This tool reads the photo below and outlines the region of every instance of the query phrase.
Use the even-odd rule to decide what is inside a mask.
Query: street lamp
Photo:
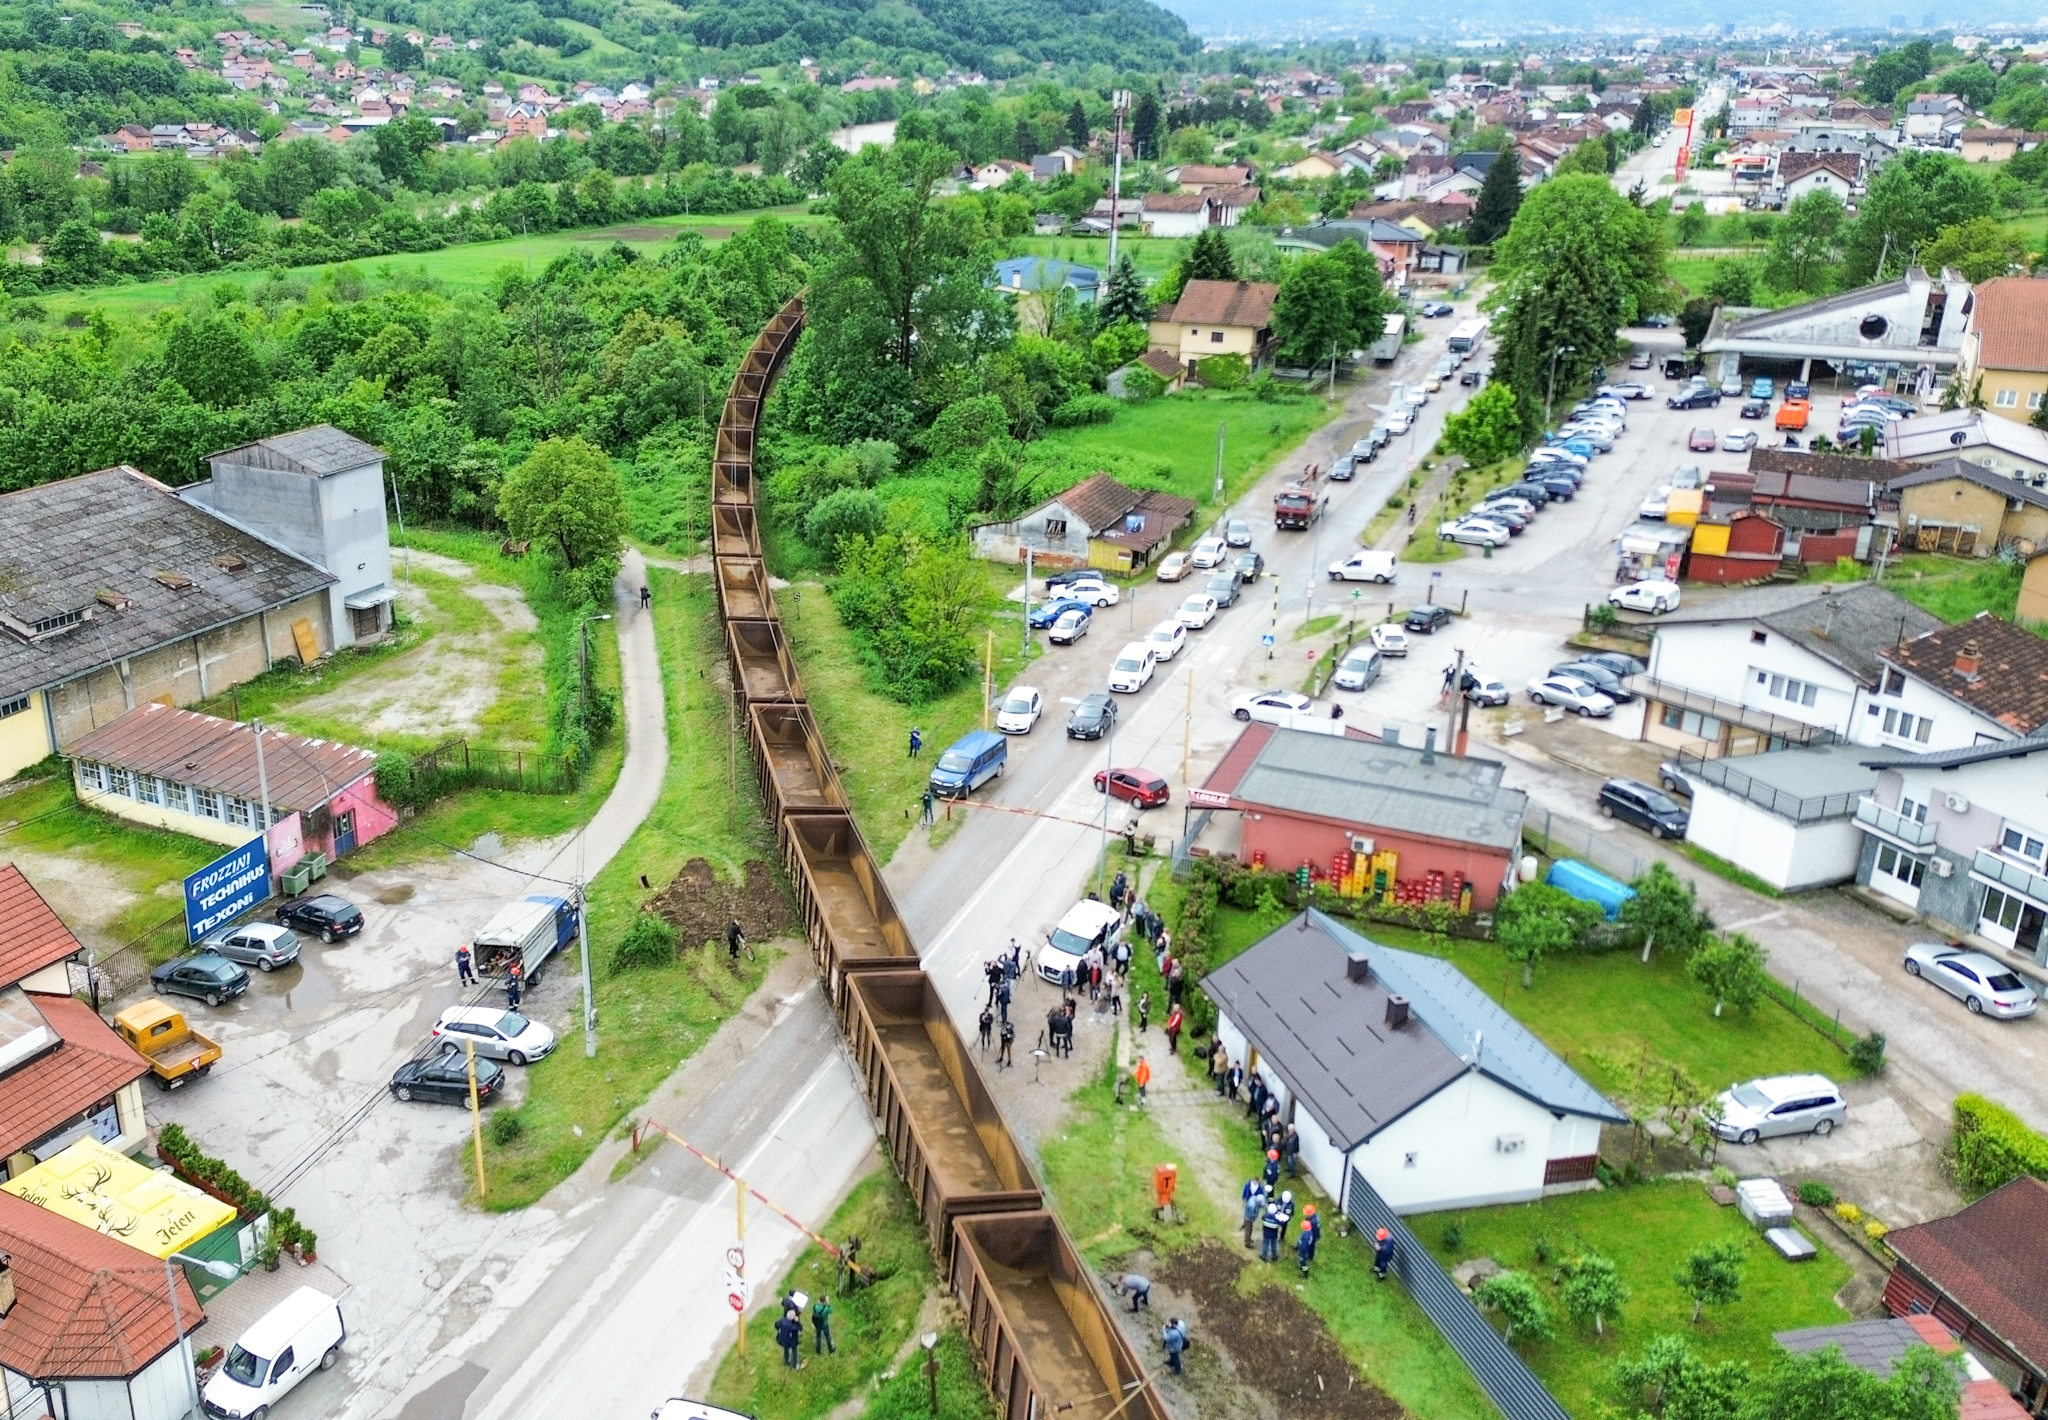
[[[1550,424],[1554,391],[1555,376],[1558,357],[1566,353],[1575,353],[1575,347],[1563,345],[1554,349],[1550,363],[1548,380],[1546,389],[1545,426],[1547,431]]]
[[[194,1360],[189,1340],[182,1325],[182,1313],[171,1265],[175,1262],[197,1267],[218,1280],[233,1281],[240,1275],[239,1268],[222,1260],[197,1258],[181,1253],[173,1253],[163,1258],[166,1286],[174,1318],[174,1328],[181,1351],[188,1392],[188,1417],[198,1417],[200,1405]]]
[[[1115,128],[1113,140],[1113,177],[1110,197],[1111,207],[1111,224],[1108,249],[1108,270],[1105,274],[1105,282],[1114,277],[1117,259],[1118,230],[1120,225],[1120,199],[1123,132],[1125,116],[1131,106],[1132,96],[1130,89],[1117,89],[1112,92],[1111,103],[1115,119]]]

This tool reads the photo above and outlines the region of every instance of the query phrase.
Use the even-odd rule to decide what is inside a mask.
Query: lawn
[[[821,584],[801,582],[777,593],[777,606],[812,709],[852,802],[854,815],[880,861],[885,865],[915,824],[926,779],[935,756],[966,731],[983,727],[982,681],[979,676],[935,702],[919,706],[905,705],[876,691],[853,640]],[[1022,675],[1027,660],[1020,651],[1019,607],[1008,603],[992,617],[995,691],[998,696]],[[1017,573],[992,566],[988,570],[992,598],[1016,585]],[[920,728],[927,754],[916,761],[908,757],[908,735],[913,726]],[[1057,726],[1065,711],[1056,703],[1046,710],[1046,723]],[[1043,654],[1035,633],[1030,656]]]
[[[821,1232],[832,1240],[861,1237],[861,1262],[875,1268],[881,1280],[869,1288],[843,1294],[837,1259],[814,1243],[807,1245],[772,1294],[756,1280],[755,1301],[764,1303],[747,1324],[745,1356],[729,1349],[719,1366],[709,1396],[710,1403],[777,1420],[817,1420],[866,1395],[860,1414],[931,1417],[928,1385],[911,1334],[937,1281],[927,1233],[914,1214],[910,1198],[895,1174],[884,1166],[858,1183]],[[958,1326],[948,1320],[941,1328],[938,1420],[984,1420],[995,1413]],[[793,1372],[784,1365],[773,1331],[781,1312],[772,1302],[794,1290],[832,1297],[834,1353],[819,1356],[807,1309],[804,1316],[803,1369]]]
[[[649,569],[668,709],[669,766],[656,808],[588,888],[591,948],[600,1023],[599,1054],[591,1060],[572,1045],[530,1068],[528,1098],[516,1113],[523,1130],[515,1140],[489,1142],[490,1208],[507,1209],[529,1205],[581,1164],[594,1147],[737,1010],[768,968],[767,954],[735,975],[718,952],[693,946],[669,966],[622,973],[609,970],[613,951],[648,895],[637,881],[644,874],[658,894],[689,859],[704,857],[721,875],[736,879],[750,859],[775,859],[743,748],[738,779],[729,781],[726,699],[704,670],[724,656],[715,599],[708,578]]]
[[[1684,1333],[1709,1360],[1760,1361],[1776,1353],[1772,1332],[1851,1320],[1832,1299],[1851,1271],[1823,1245],[1812,1261],[1794,1265],[1779,1258],[1733,1208],[1716,1206],[1696,1181],[1670,1180],[1608,1191],[1567,1195],[1530,1203],[1411,1219],[1418,1237],[1447,1268],[1469,1258],[1487,1257],[1536,1277],[1554,1316],[1555,1340],[1520,1344],[1518,1349],[1568,1412],[1596,1416],[1613,1397],[1606,1389],[1608,1371],[1617,1357],[1636,1352],[1661,1333]],[[1618,1320],[1609,1321],[1601,1337],[1562,1314],[1552,1276],[1556,1264],[1578,1253],[1595,1253],[1612,1259],[1631,1295]],[[1747,1255],[1740,1298],[1726,1307],[1709,1307],[1697,1328],[1690,1321],[1692,1304],[1671,1279],[1678,1262],[1702,1244],[1725,1240],[1741,1244]],[[1456,1225],[1464,1234],[1455,1248],[1444,1247],[1445,1228]]]
[[[2023,567],[1994,559],[1958,558],[1927,554],[1903,555],[1885,569],[1884,585],[1947,623],[1961,622],[1986,609],[2007,620],[2015,615]]]
[[[1109,274],[1107,238],[1058,237],[1021,237],[1011,240],[1012,255],[1037,255],[1094,268],[1106,279]],[[1147,284],[1156,283],[1189,243],[1182,239],[1136,237],[1120,233],[1118,244],[1119,262],[1127,254]],[[1129,197],[1126,210],[1135,207],[1141,198]]]

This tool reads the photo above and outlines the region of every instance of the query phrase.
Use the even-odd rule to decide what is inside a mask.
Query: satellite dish
[[[1964,430],[1955,430],[1949,437],[1949,441],[1952,446],[1961,446],[1968,442],[1969,434]]]

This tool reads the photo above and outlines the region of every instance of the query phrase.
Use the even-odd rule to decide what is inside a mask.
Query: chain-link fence
[[[1525,843],[1548,857],[1577,859],[1598,868],[1623,882],[1631,882],[1645,871],[1648,863],[1643,857],[1586,825],[1554,815],[1546,808],[1531,806],[1526,814],[1522,834]]]

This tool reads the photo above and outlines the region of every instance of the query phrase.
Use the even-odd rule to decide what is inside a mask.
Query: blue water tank
[[[1623,903],[1635,895],[1634,890],[1622,882],[1583,863],[1573,860],[1559,860],[1553,863],[1545,878],[1547,883],[1576,898],[1598,904],[1608,920],[1617,919]]]

